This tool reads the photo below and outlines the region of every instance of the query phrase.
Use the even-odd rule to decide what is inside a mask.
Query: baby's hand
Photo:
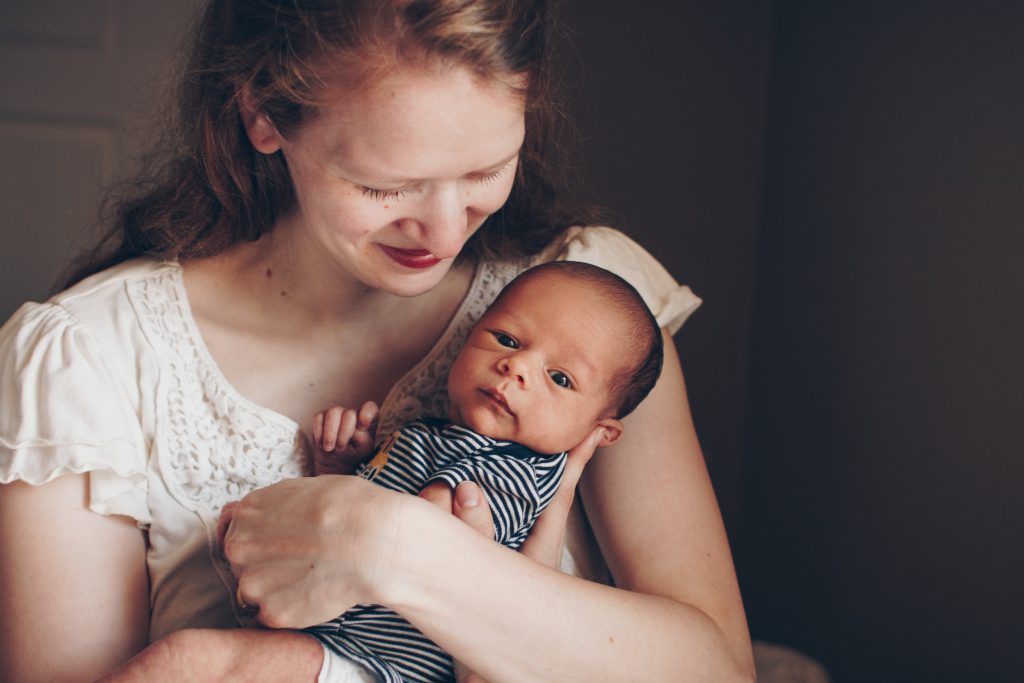
[[[313,433],[315,445],[314,460],[314,471],[315,475],[328,474],[352,474],[359,463],[373,455],[376,425],[379,408],[373,401],[367,401],[358,410],[336,406],[317,413],[313,420]]]

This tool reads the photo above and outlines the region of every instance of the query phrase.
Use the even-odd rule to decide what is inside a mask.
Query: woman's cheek
[[[356,197],[352,197],[336,205],[334,215],[337,221],[342,225],[344,232],[355,235],[364,235],[375,231],[380,228],[388,225],[397,218],[397,213],[391,205],[393,203],[386,200],[382,202],[365,197],[360,194]]]
[[[512,179],[502,182],[489,185],[485,185],[477,202],[478,212],[482,214],[484,218],[498,211],[506,202],[511,192],[512,186]]]

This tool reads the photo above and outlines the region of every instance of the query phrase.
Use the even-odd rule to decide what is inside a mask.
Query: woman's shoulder
[[[136,351],[144,334],[138,292],[155,287],[165,292],[173,292],[180,278],[174,278],[178,265],[145,259],[137,259],[122,263],[87,278],[43,302],[29,302],[22,305],[0,329],[0,363],[17,365],[20,374],[37,365],[65,364],[76,368],[101,365],[110,369],[124,366],[124,373],[131,374],[137,367]]]
[[[136,352],[138,331],[127,295],[116,293],[149,268],[147,264],[123,264],[88,279],[42,303],[25,303],[0,330],[0,464],[0,483],[21,480],[38,485],[66,473],[90,472],[90,509],[106,514],[129,514],[141,523],[149,522],[145,493],[147,441],[139,415],[153,412],[139,408],[146,388],[140,380],[146,364]]]
[[[43,324],[55,331],[64,328],[88,329],[108,343],[125,331],[125,327],[138,317],[137,305],[133,298],[133,292],[159,286],[174,289],[180,267],[177,263],[142,258],[124,262],[90,276],[54,295],[44,302],[29,302],[22,305],[4,326],[4,332],[10,333],[12,327],[19,330]]]
[[[46,303],[68,309],[85,310],[106,304],[115,303],[124,298],[133,284],[142,284],[175,277],[180,273],[180,264],[172,261],[162,261],[146,258],[136,258],[118,264],[85,278],[50,298]]]

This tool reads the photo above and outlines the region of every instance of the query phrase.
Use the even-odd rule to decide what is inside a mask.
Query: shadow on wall
[[[1024,560],[1024,506],[1018,484],[1023,480],[1024,407],[1024,322],[1019,301],[1024,289],[1019,257],[1024,251],[1024,40],[1024,5],[1017,3],[840,3],[790,2],[777,4],[763,227],[759,247],[747,458],[744,466],[739,565],[754,634],[798,645],[822,658],[837,681],[1019,681],[1015,640],[1024,630],[1019,572]]]
[[[584,160],[598,197],[621,214],[624,225],[706,301],[678,336],[698,428],[735,550],[754,637],[795,646],[823,660],[835,681],[1016,681],[1013,635],[1024,631],[1018,575],[1024,555],[1024,504],[1017,490],[1024,474],[1021,457],[1024,366],[1015,356],[1023,346],[1024,246],[1024,41],[1024,5],[1017,3],[680,2],[658,13],[624,13],[617,3],[576,1],[567,4],[581,60],[574,75]]]

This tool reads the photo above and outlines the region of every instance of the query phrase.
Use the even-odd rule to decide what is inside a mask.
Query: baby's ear
[[[622,435],[624,427],[620,420],[613,418],[605,418],[598,421],[596,428],[602,432],[600,439],[597,443],[597,447],[606,447],[616,442]]]

